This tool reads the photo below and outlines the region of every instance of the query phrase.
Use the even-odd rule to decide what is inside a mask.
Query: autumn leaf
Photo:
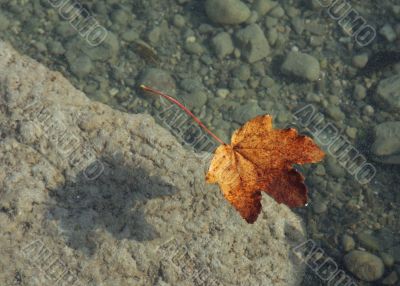
[[[272,196],[279,203],[283,203],[290,207],[304,206],[307,201],[307,190],[304,184],[304,177],[291,166],[295,164],[315,163],[322,160],[324,153],[309,137],[300,135],[292,128],[280,130],[272,128],[272,117],[269,115],[257,116],[232,134],[231,145],[226,144],[210,130],[188,109],[176,99],[154,88],[142,84],[138,86],[144,91],[159,95],[180,107],[185,112],[190,116],[210,135],[221,144],[216,150],[206,177],[207,183],[218,183],[225,197],[237,210],[248,223],[254,223],[261,210],[261,190]]]
[[[307,201],[307,192],[303,176],[293,168],[293,164],[315,163],[322,160],[324,153],[309,137],[300,135],[292,128],[280,130],[272,128],[272,118],[269,114],[255,117],[233,133],[231,140],[231,145],[225,144],[220,145],[216,150],[206,177],[207,183],[218,183],[225,197],[248,223],[254,223],[261,210],[261,191],[265,192],[275,199],[278,203],[283,203],[290,207],[304,206]]]

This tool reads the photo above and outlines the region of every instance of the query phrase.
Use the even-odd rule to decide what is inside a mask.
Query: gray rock
[[[310,6],[310,8],[316,10],[320,10],[325,7],[321,4],[326,4],[322,2],[321,2],[318,0],[311,0],[307,1]]]
[[[49,41],[47,44],[48,50],[53,54],[57,55],[61,55],[65,53],[65,50],[61,42],[57,41]]]
[[[357,239],[361,246],[362,246],[367,249],[372,251],[376,251],[380,250],[380,248],[379,241],[372,235],[366,232],[359,232],[361,233],[357,233]]]
[[[158,43],[160,39],[161,34],[161,30],[160,27],[154,27],[154,28],[150,30],[147,34],[147,38],[150,43],[153,44],[153,45]]]
[[[314,81],[318,79],[320,71],[320,66],[318,60],[312,56],[304,53],[292,51],[287,56],[281,68],[285,74],[292,75],[309,80],[310,81]]]
[[[335,105],[329,105],[327,110],[327,114],[333,119],[336,121],[341,121],[345,119],[345,115],[342,111],[340,107]]]
[[[60,23],[59,21],[57,28],[56,26],[56,31],[58,35],[59,35],[63,38],[67,38],[72,36],[76,34],[76,31],[72,25],[67,21],[61,21]]]
[[[0,12],[0,31],[6,31],[9,26],[10,21],[9,20],[4,14]]]
[[[349,138],[354,140],[355,138],[356,140],[357,134],[357,128],[351,127],[347,127],[346,126],[345,133]]]
[[[369,117],[373,115],[375,111],[375,110],[372,105],[365,105],[362,110],[363,115],[369,116]]]
[[[246,64],[243,64],[233,69],[232,74],[234,77],[242,81],[246,81],[250,79],[251,75],[251,73],[250,66]]]
[[[222,59],[223,58],[229,55],[233,52],[234,48],[233,42],[231,37],[229,33],[223,32],[222,32],[218,34],[212,39],[212,45],[218,58]]]
[[[175,16],[174,14],[173,22],[174,26],[178,28],[181,28],[185,26],[185,19],[182,15],[178,14],[176,14]]]
[[[234,109],[233,113],[232,114],[232,119],[237,122],[237,123],[242,124],[255,117],[255,116],[265,114],[265,111],[259,106],[257,102],[252,100],[245,104],[241,105]]]
[[[109,45],[103,43],[103,44],[100,45],[95,47],[92,47],[88,45],[84,46],[82,46],[82,50],[91,60],[96,61],[106,61],[110,59],[113,55],[112,51]],[[68,44],[67,45],[67,51],[71,51]]]
[[[351,272],[361,280],[370,282],[375,281],[379,279],[383,276],[384,272],[384,264],[380,258],[370,253],[365,251],[354,250],[344,256],[344,261],[347,269]]]
[[[237,39],[239,46],[241,50],[241,53],[244,57],[249,63],[253,63],[262,59],[269,55],[270,51],[270,47],[268,42],[261,28],[256,24],[251,24],[245,28],[238,31],[235,35]]]
[[[385,24],[379,31],[380,34],[384,37],[385,37],[388,42],[392,42],[396,40],[397,37],[396,32],[390,24]]]
[[[354,67],[359,68],[364,68],[368,61],[368,54],[366,53],[362,53],[364,54],[359,54],[354,56],[352,59],[352,63]]]
[[[327,174],[328,173],[338,178],[345,176],[346,172],[344,168],[335,160],[335,158],[328,156],[325,161],[326,163]]]
[[[251,15],[246,21],[247,24],[252,24],[257,22],[259,18],[259,14],[258,16],[257,12],[253,11],[251,11]]]
[[[400,74],[397,74],[385,79],[381,80],[378,85],[376,93],[377,99],[378,100],[383,101],[385,104],[387,109],[392,110],[400,111]]]
[[[388,252],[393,256],[393,257],[396,263],[400,263],[400,244],[396,245],[392,247],[391,246]]]
[[[383,252],[382,253],[381,251],[380,256],[385,266],[390,268],[391,267],[394,265],[394,257],[391,255],[387,253]]]
[[[185,92],[181,94],[181,98],[185,104],[186,105],[190,108],[198,108],[198,109],[202,107],[206,104],[207,100],[207,92],[205,88],[201,83],[201,81],[192,79],[185,79],[180,82],[180,85]]]
[[[79,79],[87,75],[91,72],[93,66],[92,63],[91,59],[87,56],[86,55],[82,55],[75,58],[69,59],[69,67],[72,73],[76,75]]]
[[[206,0],[205,5],[205,9],[208,16],[213,22],[221,24],[239,24],[245,22],[251,15],[250,9],[242,2],[239,0]]]
[[[269,44],[272,44],[270,45],[274,46],[278,38],[278,33],[276,29],[274,28],[270,28],[272,29],[269,29],[267,33],[267,37]]]
[[[218,88],[220,89],[217,89],[216,94],[217,96],[225,99],[230,93],[229,89],[222,88]]]
[[[80,50],[88,56],[91,60],[96,61],[103,61],[112,60],[116,58],[119,52],[119,41],[118,37],[114,34],[112,32],[108,31],[105,39],[102,43],[97,46],[92,46],[87,44],[85,40],[79,37],[77,39],[76,43],[72,42],[67,44],[68,45],[67,50],[72,50],[75,48]]]
[[[270,29],[278,25],[278,19],[270,16],[266,16],[265,19],[265,26]]]
[[[366,89],[363,85],[359,84],[356,84],[354,88],[354,90],[353,94],[355,99],[358,100],[362,100],[366,97],[366,93],[367,93]]]
[[[293,27],[297,34],[301,35],[303,32],[305,28],[304,19],[300,17],[294,17],[291,21]]]
[[[400,121],[394,122],[388,122],[382,123],[378,125],[374,128],[374,136],[375,140],[371,148],[373,153],[376,157],[375,159],[380,162],[391,164],[400,164]]]
[[[313,210],[316,214],[320,214],[326,212],[327,208],[327,202],[325,198],[324,200],[321,196],[317,196],[315,200],[312,203]]]
[[[399,20],[400,18],[400,5],[391,5],[391,9],[394,16]]]
[[[256,0],[253,4],[252,9],[257,12],[258,15],[262,17],[279,4],[275,1],[267,0]]]
[[[133,42],[139,39],[139,35],[137,31],[133,29],[129,29],[122,33],[121,38],[125,41],[129,42]]]
[[[171,95],[175,95],[176,93],[176,85],[175,81],[169,73],[161,69],[155,68],[148,68],[144,70],[143,70],[141,74],[139,76],[138,84],[144,84],[164,92]]]
[[[105,45],[110,49],[111,57],[113,57],[117,56],[120,47],[119,46],[119,42],[120,42],[117,36],[113,33],[109,31],[108,30],[107,35],[102,45]],[[88,46],[87,44],[86,46]]]
[[[185,45],[185,50],[191,54],[197,55],[198,56],[204,53],[205,50],[203,46],[198,42],[186,42]]]
[[[342,245],[345,252],[347,252],[353,250],[355,246],[355,242],[353,238],[349,235],[345,234],[342,238]]]
[[[123,9],[119,9],[121,8],[114,10],[111,15],[111,18],[112,22],[117,24],[123,27],[127,26],[131,19],[131,17],[129,13]]]
[[[382,284],[385,285],[395,285],[398,280],[398,276],[396,272],[397,271],[392,271],[389,275],[382,280]]]
[[[285,14],[285,12],[283,8],[281,8],[283,7],[279,5],[274,8],[273,8],[269,14],[270,15],[273,17],[278,18],[282,18]]]
[[[318,36],[323,36],[327,34],[326,26],[322,25],[318,20],[313,20],[305,22],[305,29],[311,33],[312,34]]]
[[[206,285],[266,285],[289,286],[299,285],[305,269],[301,259],[293,254],[292,248],[306,240],[301,219],[285,206],[266,196],[262,198],[263,210],[255,224],[248,225],[223,197],[217,186],[205,184],[204,173],[207,169],[210,153],[197,154],[182,147],[169,131],[156,124],[150,115],[122,113],[98,102],[92,102],[81,92],[77,90],[58,72],[52,72],[33,60],[21,56],[8,45],[0,41],[0,84],[8,93],[0,92],[0,120],[1,124],[0,161],[0,228],[1,269],[0,280],[5,285],[15,285],[15,274],[40,281],[38,285],[50,285],[53,280],[44,280],[55,271],[68,271],[69,276],[61,277],[58,284],[79,280],[75,285],[195,285],[199,283]],[[24,126],[24,137],[19,134],[18,124],[29,122],[37,127]],[[39,251],[52,256],[39,256]]]

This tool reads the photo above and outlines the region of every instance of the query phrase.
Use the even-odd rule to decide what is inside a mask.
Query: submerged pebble
[[[379,279],[383,276],[384,270],[384,266],[382,260],[377,256],[365,251],[353,250],[343,258],[346,266],[348,270],[354,274],[355,276],[364,281],[375,281]]]
[[[246,60],[250,63],[253,63],[262,59],[268,56],[270,52],[270,47],[268,42],[263,31],[258,24],[251,24],[245,28],[238,31],[235,35],[238,43],[241,49],[241,53]]]
[[[249,18],[251,14],[250,10],[244,3],[239,0],[205,0],[205,9],[208,16],[213,22],[221,24],[239,24],[245,22]]]
[[[314,81],[319,78],[320,68],[318,60],[314,57],[310,55],[304,53],[298,52],[293,51],[288,54],[281,68],[284,73],[289,75],[293,75],[310,81]]]

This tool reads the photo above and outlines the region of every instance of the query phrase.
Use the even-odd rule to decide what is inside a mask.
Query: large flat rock
[[[263,212],[255,224],[248,225],[223,197],[217,186],[205,185],[204,174],[209,161],[182,147],[169,131],[161,127],[148,115],[122,113],[100,103],[91,101],[81,92],[75,89],[60,73],[51,71],[33,60],[19,54],[8,44],[0,41],[0,285],[35,285],[252,285],[298,285],[304,272],[304,266],[290,249],[306,239],[300,218],[284,205],[279,205],[267,196],[263,197]]]

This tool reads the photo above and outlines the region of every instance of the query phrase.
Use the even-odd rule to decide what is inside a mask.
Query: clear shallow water
[[[383,80],[399,73],[399,9],[394,0],[377,4],[372,1],[353,1],[349,9],[361,15],[360,26],[345,27],[340,12],[334,15],[330,2],[308,1],[303,3],[282,2],[257,5],[251,1],[243,2],[250,9],[247,16],[243,7],[230,19],[211,15],[203,1],[82,1],[74,7],[80,12],[80,18],[74,18],[75,10],[59,9],[69,1],[0,1],[0,38],[9,41],[21,52],[60,72],[91,98],[131,113],[146,112],[154,115],[165,127],[175,131],[180,128],[167,118],[159,116],[162,105],[161,99],[144,94],[138,87],[142,83],[152,86],[180,99],[211,129],[227,143],[232,132],[249,119],[259,114],[272,113],[277,127],[293,125],[318,139],[328,152],[325,162],[303,168],[310,192],[310,202],[308,207],[294,210],[304,218],[310,238],[323,249],[325,257],[331,257],[335,264],[361,285],[380,285],[385,278],[398,275],[400,258],[399,219],[399,158],[392,156],[379,156],[375,142],[374,128],[385,129],[390,134],[398,132],[396,128],[380,124],[399,120],[399,98],[393,93],[385,92]],[[384,274],[375,282],[360,281],[344,262],[344,257],[352,248],[353,240],[355,248],[367,251],[385,262]],[[340,166],[340,156],[329,150],[328,145],[339,137],[349,142],[346,146],[365,157],[369,172],[357,174],[349,166]],[[323,285],[327,283],[309,266],[303,285]],[[298,65],[292,63],[286,68],[281,67],[292,51],[304,53]],[[308,114],[299,112],[308,105],[313,115],[320,115],[321,121],[307,122]],[[324,138],[320,132],[327,126],[333,126]],[[77,29],[77,19],[83,20],[93,17]],[[177,136],[184,144],[190,138]],[[237,22],[221,24],[214,21]],[[357,162],[357,166],[362,167],[362,162]]]

